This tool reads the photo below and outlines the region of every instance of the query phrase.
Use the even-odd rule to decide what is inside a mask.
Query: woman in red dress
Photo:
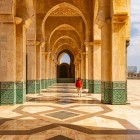
[[[78,95],[79,96],[81,97],[82,89],[82,84],[83,86],[81,78],[78,78],[76,82],[76,85],[75,85],[77,89]]]

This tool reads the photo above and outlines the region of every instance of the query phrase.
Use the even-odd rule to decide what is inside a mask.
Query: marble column
[[[1,105],[12,104],[16,104],[16,27],[14,22],[11,22],[9,25],[8,21],[2,21],[0,18],[0,103]],[[8,18],[6,14],[4,19]]]
[[[84,61],[84,57],[82,53],[81,54],[81,79],[84,79],[84,67],[85,69]]]
[[[41,91],[41,46],[42,46],[40,42],[36,42],[36,93],[40,93]]]
[[[27,40],[27,92],[28,94],[32,94],[36,93],[36,41],[34,40]]]
[[[112,89],[111,104],[126,104],[127,91],[126,70],[126,63],[127,65],[126,58],[126,21],[128,17],[127,15],[116,15],[113,17],[112,30]]]
[[[45,89],[46,87],[45,88],[46,75],[46,64],[45,60],[46,62],[46,57],[44,53],[45,52],[42,52],[41,57],[41,89]]]
[[[93,93],[94,91],[94,86],[93,75],[93,71],[94,63],[92,62],[94,62],[93,58],[94,60],[93,55],[93,42],[89,42],[87,43],[88,49],[88,91],[89,93]]]
[[[26,29],[24,25],[22,24],[18,24],[16,27],[16,102],[17,104],[24,103],[26,100]],[[19,20],[21,19],[19,18],[18,18]]]
[[[83,87],[84,89],[88,89],[88,46],[85,46],[85,52],[83,52],[84,56],[84,58],[85,70],[84,69],[85,75],[83,76],[85,76],[83,80]]]
[[[112,81],[111,83],[112,79],[112,53],[111,49],[112,51],[111,40],[112,40],[111,35],[111,24],[108,24],[106,21],[102,27],[101,34],[102,39],[101,44],[102,47],[101,52],[101,82],[102,80],[101,87],[102,88],[101,95],[101,99],[102,103],[111,103],[112,89]],[[109,6],[108,8],[110,8]]]
[[[93,72],[94,86],[94,91],[93,92],[94,94],[98,94],[101,93],[101,40],[94,40],[94,47],[93,51],[94,49],[93,54],[94,57],[93,62],[94,63]]]

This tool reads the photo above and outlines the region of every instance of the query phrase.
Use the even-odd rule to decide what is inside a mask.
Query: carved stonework
[[[61,7],[51,13],[50,16],[80,16],[76,11],[66,6],[62,6],[64,7]]]
[[[63,26],[58,29],[59,30],[73,30],[70,26],[66,25]]]
[[[113,23],[125,23],[128,19],[128,15],[127,14],[124,14],[120,15],[114,15],[113,18]]]

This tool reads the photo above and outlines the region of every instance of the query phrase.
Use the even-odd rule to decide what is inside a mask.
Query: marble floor
[[[81,99],[77,94],[74,84],[58,84],[51,88],[47,90],[43,90],[41,94],[33,94],[27,95],[27,101],[24,105],[4,106],[0,106],[0,140],[140,140],[140,80],[128,80],[128,105],[115,105],[101,104],[100,102],[101,94],[88,94],[87,91],[83,91]]]

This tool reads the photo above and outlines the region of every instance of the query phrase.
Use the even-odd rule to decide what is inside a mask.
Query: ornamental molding
[[[57,9],[50,14],[50,16],[80,16],[75,10],[66,6],[62,6],[64,7],[61,7]]]

